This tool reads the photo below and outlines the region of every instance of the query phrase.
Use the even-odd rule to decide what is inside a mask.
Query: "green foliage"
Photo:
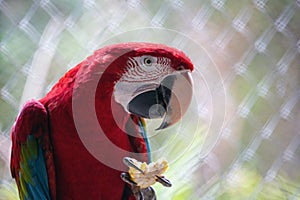
[[[192,184],[185,184],[187,185],[183,185],[182,188],[175,193],[173,195],[172,200],[179,200],[188,199],[193,193],[193,191]]]
[[[18,193],[17,186],[13,180],[11,181],[0,182],[0,200],[18,200],[19,198]]]

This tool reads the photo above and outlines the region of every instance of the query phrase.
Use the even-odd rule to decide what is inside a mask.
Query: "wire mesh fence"
[[[197,145],[204,142],[194,143],[187,153],[182,156],[181,161],[174,162],[168,175],[177,183],[170,189],[157,188],[159,199],[300,199],[300,59],[300,0],[269,1],[265,0],[242,1],[234,0],[204,0],[200,1],[188,0],[145,1],[139,0],[103,0],[99,1],[91,0],[31,0],[22,1],[14,0],[0,0],[1,21],[0,28],[0,58],[1,62],[0,75],[0,145],[0,193],[0,198],[14,197],[15,187],[11,184],[11,178],[8,170],[10,142],[9,135],[10,129],[19,110],[27,99],[42,97],[64,73],[104,44],[131,41],[149,41],[164,43],[184,50],[191,58],[200,74],[199,79],[204,79],[209,86],[207,90],[200,87],[201,83],[196,81],[199,97],[189,113],[196,114],[201,123],[206,124],[200,130],[208,133],[205,150],[201,149],[201,156],[197,156]],[[215,71],[211,71],[210,65],[202,61],[198,47],[192,46],[190,41],[202,47],[214,63]],[[211,116],[221,115],[222,122],[219,127],[209,126]],[[184,120],[190,127],[193,121],[188,117]],[[209,104],[209,97],[213,97],[216,104]],[[213,93],[206,95],[205,91]]]

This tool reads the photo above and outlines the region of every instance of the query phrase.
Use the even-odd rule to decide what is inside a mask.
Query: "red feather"
[[[65,74],[46,96],[40,100],[41,104],[46,108],[49,115],[49,125],[41,127],[49,127],[49,138],[46,136],[45,154],[46,158],[53,156],[47,152],[53,149],[54,160],[54,164],[47,160],[47,165],[50,188],[52,191],[52,195],[57,197],[57,199],[120,199],[124,189],[124,183],[120,178],[120,171],[109,167],[99,161],[87,150],[78,134],[77,126],[85,127],[86,139],[92,147],[96,151],[109,158],[113,158],[116,165],[122,165],[122,158],[129,155],[121,153],[112,155],[108,155],[110,149],[106,148],[106,144],[103,144],[104,136],[99,137],[98,130],[93,124],[92,114],[88,113],[86,107],[91,107],[95,108],[97,119],[107,137],[118,147],[129,152],[136,152],[145,153],[141,157],[136,159],[147,161],[146,149],[144,141],[140,138],[130,137],[124,131],[126,127],[131,127],[134,133],[138,134],[136,122],[138,119],[133,116],[133,118],[124,110],[122,106],[115,102],[113,98],[114,83],[119,79],[124,71],[128,57],[144,55],[150,55],[167,57],[172,60],[172,67],[176,68],[177,66],[182,65],[187,69],[193,70],[193,66],[188,58],[180,51],[176,49],[162,45],[146,43],[127,43],[109,46],[96,51],[94,54]],[[30,115],[26,115],[21,113],[21,117],[25,117],[20,127],[15,127],[13,131],[12,137],[19,137],[19,141],[23,141],[27,137],[19,133],[19,129],[26,129],[26,124],[32,120],[41,120],[43,115],[37,119],[31,119]],[[81,121],[74,123],[74,101],[83,101],[88,98],[94,99],[94,104],[83,105],[76,108],[81,115]],[[14,157],[12,160],[14,166],[18,165],[18,157]],[[15,169],[12,169],[13,176],[17,176]],[[91,92],[96,83],[96,88],[95,93]],[[40,136],[40,131],[36,131],[36,137]],[[116,124],[116,121],[122,121],[122,124]],[[98,80],[99,74],[103,76]],[[56,177],[54,177],[54,167],[55,169]],[[12,148],[18,148],[15,144]],[[114,114],[111,108],[114,108]],[[43,123],[48,120],[43,120]]]

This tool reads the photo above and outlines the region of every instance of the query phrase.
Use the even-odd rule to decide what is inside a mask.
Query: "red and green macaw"
[[[192,94],[190,73],[193,69],[193,65],[187,56],[181,51],[161,44],[143,43],[124,43],[108,46],[98,50],[91,56],[67,72],[41,100],[29,100],[24,106],[13,125],[11,134],[12,140],[11,172],[17,183],[20,199],[64,199],[135,199],[130,186],[120,178],[121,168],[111,166],[123,166],[121,158],[134,155],[137,160],[149,162],[151,158],[149,142],[146,135],[144,118],[163,118],[162,125],[157,129],[163,129],[179,121],[188,108]],[[107,139],[121,151],[115,151],[106,144]],[[100,125],[103,134],[98,134]],[[108,159],[107,164],[100,159]],[[97,125],[94,124],[96,118]]]

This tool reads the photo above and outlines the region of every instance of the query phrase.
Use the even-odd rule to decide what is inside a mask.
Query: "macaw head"
[[[163,118],[163,122],[157,129],[163,129],[172,125],[180,120],[187,110],[192,98],[192,79],[190,74],[193,69],[193,65],[188,57],[181,51],[161,44],[143,43],[127,43],[122,45],[123,48],[122,53],[114,62],[115,69],[110,68],[110,70],[117,71],[118,77],[114,82],[113,95],[114,100],[121,105],[127,112],[143,118],[153,119],[154,118]]]

